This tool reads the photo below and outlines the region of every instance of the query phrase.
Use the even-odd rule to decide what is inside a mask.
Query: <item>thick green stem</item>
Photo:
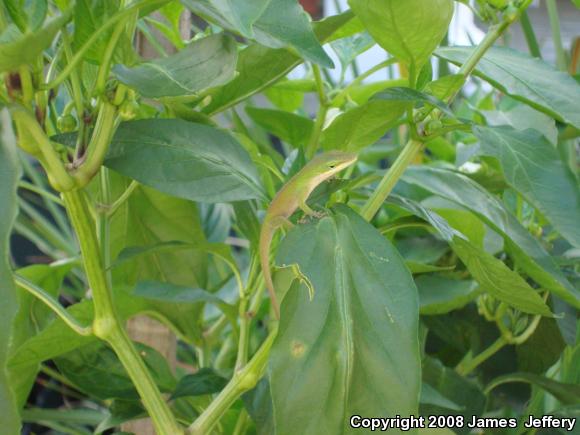
[[[95,335],[108,343],[118,356],[134,384],[142,400],[143,404],[152,420],[158,434],[167,435],[182,434],[183,430],[178,424],[163,398],[152,377],[128,336],[115,310],[112,293],[108,284],[102,261],[95,231],[95,225],[90,214],[84,193],[78,190],[63,193],[63,198],[70,218],[78,238],[86,276],[92,292],[95,310],[95,316],[93,324],[93,331]]]
[[[412,138],[405,146],[403,150],[386,174],[361,211],[361,216],[369,222],[378,211],[404,172],[414,159],[423,147],[423,143]]]
[[[31,138],[35,143],[27,146],[26,152],[31,152],[39,158],[47,171],[51,185],[58,191],[65,191],[70,190],[76,186],[74,180],[66,170],[63,162],[51,143],[49,139],[32,114],[22,107],[14,107],[11,114],[17,126],[20,139],[21,139],[20,146],[26,145],[21,141],[25,137]],[[38,150],[40,155],[32,149],[29,147],[34,147]]]
[[[106,101],[102,101],[97,119],[90,143],[80,165],[73,173],[76,182],[79,187],[85,186],[97,173],[101,167],[107,152],[112,137],[115,131],[117,125],[116,116],[116,107]]]
[[[472,372],[476,368],[481,364],[497,353],[499,351],[506,345],[508,344],[507,340],[502,336],[490,346],[482,352],[475,357],[466,362],[459,365],[456,370],[460,375],[465,376]]]
[[[557,4],[555,0],[546,0],[546,5],[551,27],[552,35],[556,52],[557,62],[557,66],[559,70],[566,71],[567,69],[567,57],[563,45],[561,35],[561,29],[559,17]]]
[[[262,376],[266,367],[270,350],[277,333],[277,329],[274,329],[247,365],[239,371],[235,372],[233,377],[227,385],[198,418],[188,429],[187,433],[191,435],[204,435],[209,434],[214,426],[224,414],[243,393],[255,387],[255,386]]]

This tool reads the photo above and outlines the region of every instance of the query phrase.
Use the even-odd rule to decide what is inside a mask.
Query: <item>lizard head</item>
[[[330,151],[321,154],[313,158],[311,162],[312,166],[316,168],[316,172],[320,174],[324,174],[324,180],[329,179],[357,161],[358,156],[354,153],[338,151]]]

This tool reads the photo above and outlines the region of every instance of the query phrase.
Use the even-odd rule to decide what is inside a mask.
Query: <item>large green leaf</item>
[[[476,127],[473,132],[480,140],[482,154],[490,155],[498,159],[502,167],[504,175],[509,184],[517,190],[545,216],[549,219],[556,229],[575,247],[580,247],[580,194],[577,181],[567,166],[563,163],[557,150],[544,136],[534,130],[518,131],[509,127]]]
[[[488,292],[498,299],[524,312],[551,316],[551,311],[536,291],[518,274],[510,269],[501,261],[470,242],[465,236],[454,229],[440,216],[434,212],[409,199],[399,197],[392,195],[389,201],[429,222],[450,245],[474,278],[481,285],[481,289]]]
[[[301,58],[285,49],[275,49],[256,44],[252,44],[239,53],[237,68],[238,75],[234,80],[210,93],[211,103],[203,109],[205,113],[214,114],[233,106],[248,97],[266,88],[282,78],[295,67],[301,63]],[[328,41],[336,31],[353,19],[353,14],[349,11],[342,14],[328,18],[314,24],[314,31],[319,41],[323,43]]]
[[[244,9],[254,17],[260,12],[259,16],[252,24],[253,38],[264,46],[276,49],[283,48],[291,48],[303,58],[329,68],[333,68],[333,63],[321,46],[312,29],[309,16],[304,11],[298,0],[269,0],[264,5],[264,0],[250,2],[239,1],[235,7],[239,10]],[[227,29],[244,30],[237,27],[227,16],[232,8],[226,6],[223,10],[225,0],[181,0],[188,8],[209,20]],[[248,29],[244,29],[248,37]]]
[[[248,107],[246,111],[253,121],[282,140],[296,147],[304,145],[310,136],[314,125],[313,121],[308,118],[295,114],[280,110],[260,108]]]
[[[378,44],[395,57],[409,64],[415,64],[417,74],[420,67],[427,61],[446,33],[453,14],[454,2],[449,0],[349,0],[349,4]]]
[[[168,57],[142,63],[133,67],[127,67],[123,65],[116,65],[112,70],[118,80],[135,89],[144,97],[155,98],[191,95],[206,89],[225,84],[234,78],[237,55],[237,47],[234,39],[224,34],[217,34],[195,41],[179,52]]]
[[[389,129],[393,128],[406,109],[406,105],[398,101],[370,101],[362,105],[341,114],[332,121],[332,122],[323,132],[321,140],[321,146],[325,149],[335,149],[353,151],[357,151],[378,141]]]
[[[424,275],[414,279],[419,292],[421,312],[424,315],[432,315],[445,314],[451,311],[462,307],[477,297],[480,293],[477,283],[472,280],[462,280],[452,279],[437,275]]]
[[[114,137],[109,152],[105,161],[105,165],[124,175],[163,192],[178,197],[198,201],[214,203],[259,198],[262,194],[258,174],[249,156],[241,145],[231,136],[223,131],[210,126],[173,119],[150,119],[121,124]]]
[[[126,256],[121,266],[112,268],[113,283],[117,286],[125,286],[132,291],[137,282],[147,280],[165,281],[169,280],[178,285],[206,288],[208,261],[207,251],[200,249],[187,249],[147,250],[148,247],[161,245],[170,242],[177,242],[191,246],[202,246],[207,245],[201,224],[198,209],[195,203],[165,195],[153,189],[140,186],[133,193],[127,202],[115,214],[111,222],[111,258],[116,259],[131,247],[140,246],[142,255]],[[117,297],[127,297],[137,305],[139,300],[145,310],[158,316],[169,322],[182,338],[192,342],[200,338],[200,314],[204,305],[185,305],[156,301],[150,303],[127,292],[118,291]],[[113,182],[114,187],[120,191],[118,184]]]
[[[572,286],[566,279],[553,260],[538,241],[521,226],[515,217],[504,207],[500,201],[476,183],[460,173],[447,170],[423,166],[416,166],[408,169],[402,179],[411,184],[417,185],[435,195],[441,196],[470,210],[478,216],[490,227],[503,237],[509,250],[513,253],[521,267],[535,280],[547,289],[551,290],[573,306],[580,307],[580,291]]]
[[[350,433],[345,423],[351,415],[409,415],[417,413],[420,388],[418,334],[418,300],[415,285],[401,258],[393,246],[370,225],[348,208],[342,206],[322,220],[298,227],[290,233],[281,244],[278,256],[278,264],[296,264],[314,289],[313,300],[309,298],[306,287],[295,282],[284,298],[279,333],[271,353],[270,376],[277,435],[292,434]]]
[[[0,36],[0,72],[16,70],[19,66],[34,63],[42,52],[51,45],[54,38],[58,31],[63,27],[70,17],[70,13],[68,13],[52,19],[40,30],[23,34],[14,26],[9,26]]]
[[[333,68],[334,64],[324,51],[312,30],[309,17],[297,0],[271,0],[260,17],[254,24],[255,37],[258,42],[272,48],[292,47],[306,60],[317,63],[328,68]]]
[[[557,70],[550,64],[521,52],[504,47],[492,47],[477,65],[475,73],[503,92],[561,121],[569,123],[580,129],[580,113],[577,109],[577,103],[580,99],[580,85],[568,74]],[[466,61],[473,51],[472,47],[445,47],[437,50],[436,55],[459,65]]]
[[[75,51],[80,49],[93,35],[97,31],[110,19],[121,10],[121,0],[110,0],[106,1],[96,0],[76,0],[74,7],[74,21],[73,46]],[[100,35],[91,45],[84,56],[88,60],[97,65],[102,59],[112,34],[115,31],[113,26]],[[132,42],[128,32],[122,32],[113,55],[114,61],[123,62],[133,61],[136,55],[132,47]],[[145,11],[144,7],[141,12]]]
[[[17,295],[13,282],[10,264],[9,243],[12,226],[17,214],[17,183],[21,174],[16,147],[16,142],[12,128],[10,118],[6,109],[1,109],[0,114],[0,205],[0,256],[0,296],[1,300],[0,307],[0,425],[3,431],[10,433],[20,433],[20,418],[16,408],[13,388],[9,383],[6,368],[10,343],[12,334],[13,322],[17,312]]]
[[[245,36],[249,37],[253,37],[253,30],[252,26],[262,14],[270,2],[272,0],[255,0],[251,1],[237,0],[210,0],[210,2],[214,7],[217,10],[238,30]]]

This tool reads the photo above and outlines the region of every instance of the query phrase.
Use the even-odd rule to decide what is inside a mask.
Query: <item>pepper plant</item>
[[[21,434],[21,424],[35,423],[59,433],[103,433],[135,418],[150,417],[157,434],[292,434],[351,433],[350,416],[383,417],[418,415],[501,416],[524,420],[528,414],[578,415],[580,366],[578,337],[580,220],[577,153],[580,130],[578,56],[561,47],[555,1],[548,4],[558,55],[558,68],[542,60],[532,24],[525,13],[532,0],[478,1],[472,7],[488,28],[481,43],[471,46],[448,46],[446,36],[456,5],[452,0],[349,0],[350,9],[313,23],[295,0],[224,1],[216,0],[5,0],[0,7],[1,139],[0,174],[1,306],[0,324],[0,420],[3,434]],[[276,192],[318,153],[329,149],[358,153],[358,163],[315,190],[307,201],[322,217],[293,216],[294,227],[277,235],[270,254],[282,317],[277,321],[265,289],[257,251],[261,220]],[[178,367],[171,366],[155,349],[129,339],[124,323],[143,313],[167,325],[179,339]],[[68,398],[59,409],[44,408],[30,395],[35,379],[43,379]],[[521,19],[530,54],[505,46],[512,24]],[[376,43],[385,51],[384,60],[360,72],[356,58]],[[31,241],[48,262],[25,261],[14,254],[23,240]],[[155,59],[143,59],[135,48],[136,34],[159,50]],[[197,16],[188,40],[183,40],[180,17],[187,12]],[[369,75],[389,72],[388,80],[368,81]],[[445,430],[465,434],[471,429],[458,425]]]

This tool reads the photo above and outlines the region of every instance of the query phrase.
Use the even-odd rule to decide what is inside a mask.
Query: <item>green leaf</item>
[[[0,72],[12,71],[23,65],[33,64],[41,53],[52,44],[54,38],[58,31],[67,23],[70,18],[71,13],[66,13],[52,19],[41,29],[37,31],[24,34],[14,27],[8,27],[0,36]]]
[[[436,390],[443,396],[463,409],[459,411],[455,411],[437,406],[422,406],[421,411],[422,415],[438,414],[444,414],[463,415],[470,419],[474,415],[482,415],[486,404],[486,397],[482,392],[476,383],[460,376],[453,369],[446,367],[437,359],[430,357],[425,357],[422,363],[422,369],[423,385],[429,385]],[[466,428],[458,428],[454,431],[459,434],[469,433],[470,429]]]
[[[304,11],[298,0],[269,0],[265,5],[263,0],[253,2],[241,2],[235,7],[247,9],[252,6],[251,15],[255,16],[256,12],[262,12],[252,26],[253,38],[262,45],[273,49],[288,48],[297,53],[303,58],[329,68],[333,68],[333,63],[321,46],[312,29],[309,16]],[[227,18],[230,8],[221,9],[225,0],[182,0],[186,6],[194,12],[226,29],[241,30]]]
[[[151,247],[175,242],[192,246],[202,246],[207,244],[203,231],[197,206],[193,202],[168,196],[150,188],[139,186],[111,218],[111,258],[116,259],[123,250],[129,247],[140,246],[147,250]],[[146,254],[135,256],[120,267],[112,268],[113,283],[117,286],[125,286],[126,292],[119,291],[120,296],[116,296],[117,305],[124,301],[118,299],[121,295],[129,299],[129,308],[134,309],[130,304],[137,304],[137,298],[143,308],[160,316],[186,341],[195,341],[202,336],[198,320],[204,305],[186,306],[160,302],[150,303],[135,297],[130,293],[138,281],[149,280],[164,281],[170,276],[173,283],[180,285],[205,288],[208,284],[208,252],[199,249],[159,250],[151,249]],[[110,175],[112,190],[112,197],[118,197],[129,182],[111,171]]]
[[[416,104],[420,103],[429,105],[440,110],[445,114],[451,117],[455,116],[447,104],[433,96],[410,88],[402,87],[392,87],[373,96],[371,100],[394,101],[402,103],[409,103],[412,107]]]
[[[553,380],[546,377],[529,373],[512,373],[495,379],[487,386],[486,390],[489,391],[504,383],[519,382],[532,384],[538,386],[551,394],[564,404],[569,405],[575,405],[580,403],[580,385],[564,383]]]
[[[296,147],[300,147],[306,143],[311,134],[314,125],[313,121],[308,118],[298,115],[279,110],[248,107],[246,109],[247,113],[253,121],[282,140]]]
[[[74,20],[73,47],[74,51],[79,50],[93,35],[100,28],[113,16],[121,9],[121,4],[120,0],[110,0],[106,1],[96,0],[76,0],[74,8]],[[101,35],[91,46],[84,57],[93,63],[98,65],[103,57],[114,28],[110,28]],[[122,32],[113,57],[114,61],[123,62],[133,60],[135,56],[132,47],[132,42],[127,32]]]
[[[378,141],[385,133],[396,125],[406,109],[406,105],[398,101],[369,101],[367,103],[343,113],[336,117],[328,127],[322,132],[321,143],[322,148],[328,150],[332,149],[353,151],[355,152]]]
[[[477,283],[472,280],[459,280],[447,278],[437,275],[425,275],[416,278],[415,281],[419,292],[420,306],[420,311],[422,315],[436,315],[445,314],[451,311],[461,308],[476,298],[480,293]]]
[[[54,358],[97,340],[95,336],[83,336],[78,334],[74,331],[59,318],[55,318],[50,324],[39,333],[26,341],[11,355],[9,362],[9,370],[14,373],[25,372],[41,362]],[[88,325],[92,323],[93,319],[93,306],[91,301],[86,300],[67,308],[70,314],[82,324]]]
[[[372,47],[375,43],[371,36],[366,32],[361,32],[350,37],[344,38],[334,41],[330,44],[338,57],[342,68],[342,74],[344,74],[349,65],[360,55]]]
[[[61,356],[55,360],[57,366],[63,375],[83,391],[94,397],[103,400],[116,398],[128,400],[140,398],[135,387],[114,351],[101,342],[94,342]],[[155,350],[141,343],[135,343],[138,352],[162,392],[169,392],[175,388],[176,382],[164,357]]]
[[[134,291],[135,295],[151,301],[156,301],[169,302],[175,304],[180,304],[211,303],[218,307],[231,319],[235,319],[237,314],[236,308],[227,303],[217,296],[205,290],[197,288],[191,288],[168,283],[149,281],[140,281],[137,285]]]
[[[370,225],[348,208],[342,206],[322,220],[297,227],[282,242],[278,255],[278,264],[296,264],[314,290],[313,300],[309,298],[305,286],[293,285],[284,298],[279,332],[272,349],[270,363],[270,378],[277,434],[346,433],[345,422],[353,414],[380,415],[387,409],[394,415],[417,414],[419,390],[418,301],[414,283],[396,249]]]
[[[121,124],[114,137],[104,165],[124,175],[167,194],[190,200],[214,203],[259,198],[263,196],[258,175],[249,156],[241,145],[228,133],[210,126],[172,119],[149,119]]]
[[[420,401],[421,405],[431,405],[456,411],[460,411],[464,408],[459,405],[448,399],[442,394],[430,385],[426,383],[422,383]]]
[[[260,17],[254,24],[255,39],[260,43],[272,48],[281,48],[287,46],[294,48],[304,59],[321,65],[327,68],[334,68],[334,64],[322,48],[312,29],[309,16],[303,9],[297,0],[270,0],[266,8]]]
[[[411,200],[393,195],[388,201],[397,205],[430,223],[449,244],[460,258],[474,278],[480,283],[482,290],[488,292],[498,299],[526,313],[539,314],[547,316],[553,315],[538,293],[528,285],[526,281],[518,274],[510,269],[501,261],[469,242],[464,235],[455,230],[440,216],[434,212]]]
[[[399,60],[415,66],[417,75],[419,70],[427,61],[446,33],[453,14],[454,4],[452,0],[349,0],[349,4],[353,10],[379,45]]]
[[[24,5],[24,0],[4,0],[4,7],[6,11],[14,23],[18,28],[21,32],[25,33],[28,25],[27,18],[26,9]]]
[[[17,294],[13,281],[10,263],[9,242],[13,224],[18,211],[17,200],[17,185],[21,172],[16,147],[16,141],[12,128],[11,120],[6,109],[0,109],[0,201],[1,205],[0,210],[0,280],[1,284],[0,296],[1,300],[0,307],[0,428],[9,433],[20,433],[20,419],[15,402],[13,386],[9,384],[9,379],[6,371],[9,348],[12,337],[12,329],[20,325],[12,325],[18,311],[17,300]]]
[[[475,74],[486,80],[499,90],[551,116],[560,121],[569,123],[580,129],[580,113],[577,109],[577,103],[580,99],[580,85],[568,74],[557,70],[550,64],[521,52],[504,47],[492,47],[477,65],[475,70]],[[437,50],[436,55],[456,64],[460,64],[466,61],[473,51],[472,47],[445,47]]]
[[[559,360],[566,345],[563,339],[555,319],[542,318],[533,334],[523,344],[516,346],[516,351],[518,362],[518,370],[527,372],[531,372],[540,374],[545,372]],[[560,381],[566,381],[565,377],[561,377]],[[553,311],[558,312],[557,306]],[[568,317],[566,312],[565,317]]]
[[[510,125],[517,130],[534,129],[541,133],[553,144],[557,144],[558,138],[558,129],[556,125],[556,121],[551,117],[527,105],[517,104],[512,108],[505,110],[490,111],[484,110],[480,112],[485,116],[488,126],[493,126]]]
[[[502,166],[504,175],[510,185],[519,192],[544,215],[565,238],[575,247],[580,247],[580,191],[578,187],[578,182],[567,166],[563,163],[557,150],[544,136],[534,130],[518,131],[510,127],[475,127],[474,134],[480,139],[481,153],[497,158]]]
[[[145,411],[138,401],[134,400],[127,400],[115,399],[109,407],[110,414],[100,422],[95,430],[95,434],[101,434],[107,430],[117,427],[126,422],[139,418],[143,418],[147,416]],[[115,432],[115,435],[124,435],[124,433]]]
[[[227,383],[229,381],[218,374],[211,368],[203,368],[196,372],[197,373],[187,375],[181,378],[171,396],[171,399],[176,399],[182,397],[198,396],[217,393],[223,389]]]
[[[211,100],[208,106],[203,109],[205,113],[212,115],[230,108],[246,98],[261,91],[284,77],[295,67],[301,63],[301,59],[287,50],[268,48],[258,44],[252,44],[239,53],[237,68],[238,76],[227,84],[209,93]],[[342,14],[330,17],[313,25],[316,36],[321,43],[327,42],[337,30],[353,19],[353,14],[349,11]]]
[[[253,31],[252,26],[262,14],[271,1],[272,0],[255,0],[250,2],[235,0],[210,0],[210,3],[237,29],[246,37],[253,37]]]
[[[175,54],[167,57],[145,62],[133,67],[127,67],[123,65],[116,65],[113,69],[113,73],[119,81],[134,89],[144,97],[153,98],[183,96],[192,95],[209,88],[225,84],[234,78],[237,55],[237,47],[234,39],[222,33],[197,40]]]
[[[421,187],[435,195],[440,196],[458,204],[472,211],[491,228],[503,237],[509,250],[517,260],[519,265],[531,277],[544,287],[555,293],[563,299],[574,306],[580,309],[580,291],[573,287],[566,279],[553,260],[538,241],[523,228],[516,219],[503,205],[500,201],[476,183],[460,173],[442,169],[415,166],[408,169],[403,176],[404,181]]]

